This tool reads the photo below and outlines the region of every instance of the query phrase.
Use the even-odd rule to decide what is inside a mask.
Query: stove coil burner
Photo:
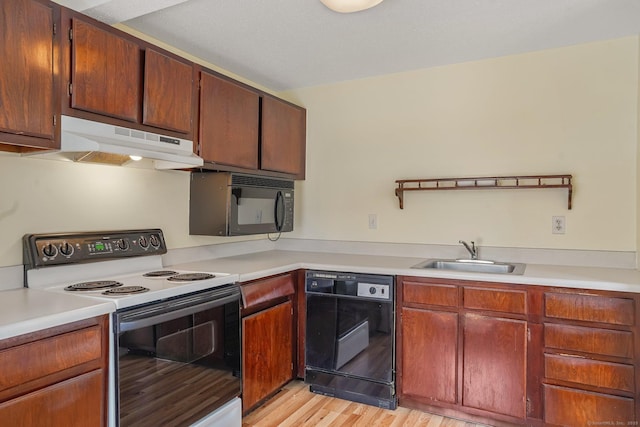
[[[174,276],[179,273],[169,270],[159,270],[157,271],[153,271],[143,274],[143,277],[147,277],[156,278],[161,277]]]
[[[104,295],[115,295],[113,296],[122,295],[127,295],[132,294],[143,293],[149,291],[149,288],[144,287],[140,286],[123,286],[121,287],[109,289],[101,293]]]
[[[172,281],[181,282],[186,282],[204,280],[215,278],[215,275],[207,273],[182,273],[184,274],[178,274],[170,277],[166,280]]]
[[[122,283],[115,281],[92,281],[88,282],[84,282],[71,285],[64,288],[65,291],[89,291],[122,287],[123,285]]]

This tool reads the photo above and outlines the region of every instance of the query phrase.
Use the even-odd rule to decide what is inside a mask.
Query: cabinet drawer
[[[286,274],[246,284],[240,287],[243,301],[244,308],[248,308],[280,298],[295,294],[295,289],[292,274]]]
[[[629,365],[579,358],[567,356],[546,354],[544,358],[545,376],[548,379],[552,379],[599,387],[631,392],[635,391],[634,380],[634,367]]]
[[[593,295],[583,295],[552,293],[546,293],[544,306],[545,310],[545,315],[548,317],[572,320],[606,323],[618,325],[626,325],[631,326],[635,324],[634,301],[630,299],[614,297],[609,297]]]
[[[12,369],[4,369],[0,379],[0,391],[6,390],[12,387],[92,361],[101,359],[102,353],[101,345],[102,341],[101,330],[99,326],[92,327],[9,348],[0,352],[0,366],[10,366]]]
[[[0,423],[4,426],[63,426],[67,427],[100,426],[105,426],[103,403],[105,399],[103,381],[104,373],[98,369],[53,385],[46,387],[8,401],[0,403]]]
[[[631,332],[574,326],[545,323],[544,328],[544,341],[545,347],[590,353],[627,358],[632,358],[634,353],[633,348],[633,335]]]
[[[414,303],[431,305],[454,307],[458,307],[458,288],[453,285],[436,285],[405,281],[402,286],[403,290],[403,299],[404,303]]]
[[[465,287],[463,291],[463,295],[464,307],[468,309],[473,309],[522,314],[526,314],[526,291],[516,291],[506,290]]]
[[[637,421],[634,412],[634,403],[633,399],[554,386],[544,385],[544,421],[548,424],[567,426],[610,425],[637,425],[631,422]]]

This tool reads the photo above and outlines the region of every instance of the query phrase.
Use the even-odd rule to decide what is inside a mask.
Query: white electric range
[[[238,277],[230,274],[177,270],[162,267],[162,254],[167,253],[163,233],[158,229],[100,232],[43,234],[27,234],[23,240],[25,275],[25,286],[50,292],[110,301],[116,306],[111,318],[110,385],[109,426],[141,425],[204,426],[241,426],[240,377],[240,293],[235,281]],[[150,366],[155,366],[142,380],[136,373]],[[168,385],[173,393],[166,393]]]

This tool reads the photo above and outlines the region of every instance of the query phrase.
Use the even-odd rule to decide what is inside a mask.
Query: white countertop
[[[59,295],[39,290],[23,288],[19,289],[0,291],[0,340],[88,318],[109,313],[115,311],[115,305],[110,302],[99,301],[71,295]]]
[[[240,282],[252,280],[301,268],[379,274],[401,275],[510,283],[618,291],[640,293],[640,270],[630,269],[581,267],[527,264],[524,275],[474,273],[421,269],[411,269],[412,266],[424,261],[424,258],[401,257],[318,252],[273,250],[176,265],[171,267],[191,270],[212,272],[216,271],[238,274]]]
[[[399,275],[537,285],[640,293],[640,271],[631,269],[558,266],[535,264],[527,264],[523,275],[472,273],[410,268],[425,260],[423,258],[319,252],[270,250],[266,251],[194,262],[171,265],[172,268],[196,271],[229,273],[238,276],[240,283],[298,269],[313,269],[378,274]],[[31,289],[22,288],[0,291],[0,339],[11,337],[115,311],[115,304],[69,295],[62,295]]]

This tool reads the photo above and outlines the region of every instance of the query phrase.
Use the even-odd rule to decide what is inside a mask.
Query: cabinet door
[[[53,63],[53,12],[50,6],[31,0],[13,0],[2,2],[0,9],[0,55],[2,62],[0,69],[0,132],[38,137],[44,139],[33,143],[38,146],[52,146],[54,134],[53,120],[54,116]]]
[[[72,55],[71,78],[72,88],[71,107],[82,110],[126,120],[132,122],[139,122],[141,103],[141,50],[137,44],[75,18],[72,25]]]
[[[526,369],[527,347],[527,323],[523,321],[466,314],[464,317],[463,334],[463,391],[462,404],[466,406],[521,418],[526,417]]]
[[[426,398],[436,402],[457,403],[456,384],[458,317],[458,313],[423,310],[419,309],[402,308],[402,353],[401,366],[402,388],[400,392],[401,396],[413,396]]]
[[[275,98],[264,96],[262,102],[261,169],[291,174],[296,176],[296,178],[303,179],[305,174],[306,115],[306,110],[291,105]]]
[[[288,301],[244,318],[242,322],[243,334],[243,391],[242,402],[244,412],[260,401],[275,391],[293,377],[293,303]]]
[[[191,65],[162,54],[152,49],[147,49],[145,55],[143,124],[165,129],[172,130],[186,134],[191,133],[191,129],[193,81],[193,69]]]
[[[199,127],[200,155],[206,161],[232,166],[253,169],[258,169],[259,111],[259,95],[234,83],[202,71],[200,86],[200,114]]]

